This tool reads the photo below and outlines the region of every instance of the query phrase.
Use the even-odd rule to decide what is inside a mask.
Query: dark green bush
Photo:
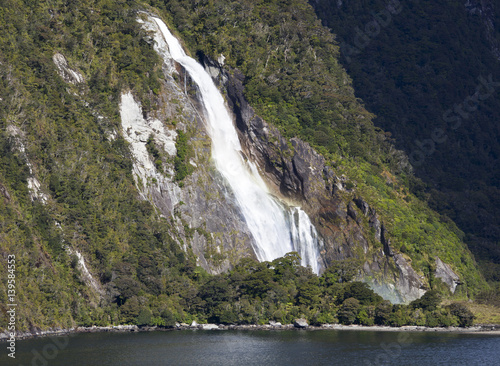
[[[379,325],[389,325],[392,312],[393,308],[392,304],[388,301],[384,300],[376,306],[375,311],[375,323]]]
[[[193,168],[189,162],[189,160],[191,153],[191,148],[188,142],[188,136],[181,130],[177,130],[176,148],[177,150],[176,157],[174,158],[175,180],[177,181],[181,181],[193,171]]]
[[[421,309],[430,311],[435,310],[440,303],[441,302],[441,298],[438,292],[437,292],[433,290],[429,290],[419,299],[413,301],[410,305],[414,308],[421,308]]]
[[[150,309],[148,308],[143,308],[140,312],[136,320],[136,324],[140,326],[149,326],[153,325],[152,320],[152,313]]]
[[[458,318],[458,323],[460,327],[468,327],[473,325],[474,317],[473,313],[470,310],[467,306],[461,303],[456,303],[456,302],[447,306],[448,311],[449,309],[450,314]]]
[[[360,306],[360,302],[356,299],[352,298],[348,298],[343,302],[341,307],[337,315],[338,319],[341,324],[348,325],[354,323],[357,317]]]

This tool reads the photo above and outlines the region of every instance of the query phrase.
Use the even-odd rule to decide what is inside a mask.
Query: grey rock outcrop
[[[387,230],[386,230],[384,225],[382,225],[381,228],[381,243],[383,244],[384,252],[385,255],[390,257],[394,256],[394,253],[392,249],[390,243],[391,245],[390,240],[388,236]]]
[[[294,324],[293,324],[295,328],[307,328],[309,325],[306,319],[302,318],[299,318],[294,320]]]
[[[361,198],[351,201],[348,197],[354,193],[355,184],[342,175],[337,175],[334,168],[308,144],[298,138],[285,139],[276,128],[268,124],[257,115],[244,96],[243,75],[237,70],[228,71],[219,63],[200,55],[207,70],[225,95],[228,105],[233,112],[237,129],[245,158],[255,163],[272,193],[291,205],[298,205],[308,214],[322,239],[321,257],[323,269],[332,261],[351,258],[371,258],[366,270],[358,275],[361,279],[375,275],[379,279],[390,282],[399,298],[408,298],[398,293],[401,288],[404,293],[418,292],[422,286],[411,278],[404,277],[413,275],[410,265],[401,256],[397,258],[390,247],[389,236],[376,212]],[[142,197],[151,201],[158,209],[160,213],[172,222],[172,237],[187,251],[192,250],[198,259],[198,263],[212,273],[219,273],[228,269],[244,256],[255,256],[252,247],[252,238],[231,191],[211,162],[211,142],[206,130],[200,103],[197,97],[197,89],[181,66],[168,57],[169,52],[163,40],[155,38],[155,48],[166,59],[163,67],[164,77],[159,95],[151,97],[151,103],[159,107],[144,119],[163,121],[165,128],[189,131],[190,137],[189,143],[194,153],[190,163],[195,167],[192,174],[185,178],[181,185],[164,174],[149,180]],[[172,173],[172,160],[163,160],[164,171]],[[370,227],[376,232],[373,241],[380,244],[373,245]],[[175,120],[175,127],[167,124]],[[146,23],[146,27],[156,26]]]
[[[461,283],[458,275],[453,271],[449,265],[445,263],[438,257],[436,257],[435,264],[436,264],[435,277],[440,279],[449,287],[451,292],[454,293],[457,286]]]
[[[371,288],[385,299],[397,304],[402,303],[408,303],[421,297],[428,290],[424,277],[416,272],[402,254],[395,254],[391,257],[387,256],[374,256],[373,260],[365,262],[364,267],[364,276],[360,276],[359,280],[367,283]]]
[[[270,319],[269,324],[271,327],[275,327],[279,328],[283,326],[282,325],[281,322],[278,322],[271,320]]]
[[[370,210],[368,203],[361,198],[359,197],[358,197],[353,200],[353,201],[356,205],[362,212],[365,216],[367,216]]]
[[[369,224],[370,228],[374,229],[375,236],[375,240],[379,241],[377,242],[382,242],[382,228],[381,223],[377,214],[373,213],[369,219]]]
[[[249,160],[256,162],[262,175],[270,186],[273,193],[286,201],[301,206],[308,214],[323,240],[324,247],[321,253],[326,267],[331,261],[355,257],[362,258],[370,258],[357,278],[367,282],[377,291],[390,300],[399,303],[412,301],[425,293],[425,279],[414,271],[409,262],[401,255],[396,254],[390,245],[390,235],[378,215],[361,196],[346,203],[346,196],[352,192],[353,183],[349,183],[345,176],[337,175],[332,167],[308,144],[298,138],[285,139],[276,128],[268,124],[257,115],[244,96],[243,75],[237,70],[227,71],[217,63],[202,55],[202,61],[222,90],[227,92],[226,100],[235,117],[235,121],[244,153]],[[380,250],[369,243],[370,227],[374,231],[374,241],[380,244]]]
[[[82,74],[79,72],[70,68],[66,59],[65,56],[60,53],[55,53],[53,56],[53,61],[57,68],[60,76],[67,82],[74,85],[80,84],[84,82],[85,80]]]
[[[0,182],[0,194],[8,201],[10,201],[10,195],[5,186],[3,186]]]
[[[199,326],[200,329],[205,330],[215,330],[220,329],[218,325],[214,324],[203,324]]]

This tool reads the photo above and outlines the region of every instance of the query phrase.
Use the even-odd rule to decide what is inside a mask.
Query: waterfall
[[[300,207],[290,207],[271,195],[256,166],[243,158],[241,145],[230,114],[223,98],[210,76],[198,62],[186,55],[178,40],[172,35],[163,21],[157,18],[153,18],[169,48],[170,56],[178,63],[183,66],[199,89],[207,126],[207,131],[212,141],[212,157],[217,169],[228,183],[234,193],[235,197],[254,239],[253,248],[259,261],[271,261],[292,251],[297,251],[301,257],[301,265],[310,266],[315,273],[319,273],[319,239],[315,229],[306,213]],[[163,52],[159,53],[164,56]]]

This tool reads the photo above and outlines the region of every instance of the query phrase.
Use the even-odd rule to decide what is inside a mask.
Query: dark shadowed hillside
[[[500,1],[446,1],[437,3],[432,1],[341,1],[313,0],[312,4],[319,18],[334,33],[341,48],[340,60],[353,80],[356,95],[364,100],[368,110],[376,115],[374,123],[392,134],[397,146],[407,153],[418,177],[422,178],[424,185],[413,185],[413,192],[437,210],[451,218],[466,234],[465,240],[478,259],[485,262],[483,268],[488,278],[498,280],[500,257],[500,171],[499,167],[500,149],[500,60],[498,48],[500,37]]]

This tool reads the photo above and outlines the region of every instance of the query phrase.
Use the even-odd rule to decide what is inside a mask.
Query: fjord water
[[[297,330],[275,331],[187,331],[128,333],[95,333],[71,335],[65,340],[59,337],[59,344],[50,338],[44,338],[21,341],[17,343],[16,360],[9,359],[5,351],[0,354],[0,365],[103,366],[119,366],[138,365],[145,366],[174,365],[205,366],[284,365],[288,366],[323,365],[408,365],[416,366],[441,365],[498,365],[500,358],[500,336],[477,334],[459,334],[435,332],[387,332],[344,330],[328,330],[306,331]]]
[[[255,241],[254,250],[259,261],[270,261],[292,251],[297,251],[302,259],[302,265],[311,267],[314,272],[318,273],[320,269],[318,262],[320,242],[316,231],[306,213],[300,207],[289,207],[285,204],[271,195],[256,167],[253,163],[243,158],[241,145],[230,114],[226,106],[223,98],[210,76],[198,62],[186,55],[178,40],[172,35],[163,21],[157,18],[153,18],[168,45],[170,56],[177,62],[182,65],[199,89],[201,99],[205,112],[205,118],[208,124],[207,129],[212,141],[212,157],[218,170],[229,184]]]

